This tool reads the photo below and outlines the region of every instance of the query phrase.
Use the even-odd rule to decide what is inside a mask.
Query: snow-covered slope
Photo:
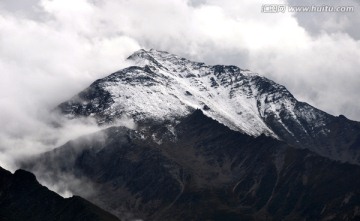
[[[258,80],[268,82],[274,89],[287,95],[284,101],[286,105],[291,106],[293,98],[291,94],[287,92],[285,88],[257,75],[234,66],[209,66],[202,63],[193,62],[168,53],[154,50],[146,51],[141,49],[128,58],[133,61],[135,66],[117,72],[97,82],[102,89],[111,95],[112,100],[109,106],[101,110],[108,116],[118,117],[124,114],[134,117],[137,121],[149,118],[160,121],[165,120],[172,120],[189,114],[193,109],[206,109],[205,114],[235,130],[256,136],[264,134],[276,137],[275,133],[266,125],[262,118],[266,111],[276,111],[276,104],[258,110],[258,101],[259,89],[257,84]],[[84,99],[82,105],[89,105]]]
[[[69,101],[58,106],[62,112],[71,117],[84,116],[92,116],[97,119],[100,124],[111,122],[126,115],[138,122],[149,120],[159,122],[176,122],[176,119],[189,115],[195,109],[202,109],[206,115],[235,130],[254,136],[258,136],[262,134],[284,140],[291,144],[304,148],[308,148],[329,157],[349,161],[360,161],[358,150],[356,154],[342,151],[342,148],[348,149],[350,145],[358,140],[360,128],[358,123],[344,119],[340,121],[347,127],[353,129],[346,142],[328,141],[328,138],[332,136],[331,125],[337,125],[339,119],[302,102],[297,101],[285,87],[255,73],[232,66],[217,65],[213,66],[191,61],[163,51],[141,49],[127,59],[133,62],[133,66],[126,68],[94,82],[91,86]],[[335,136],[340,136],[336,130]]]

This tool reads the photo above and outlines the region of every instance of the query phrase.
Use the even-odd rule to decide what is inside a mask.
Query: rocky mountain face
[[[306,103],[297,101],[286,88],[266,78],[234,66],[217,65],[213,66],[191,61],[168,53],[154,50],[139,50],[127,59],[133,61],[134,65],[96,81],[89,87],[70,100],[59,105],[58,110],[69,117],[94,117],[100,124],[111,123],[122,116],[126,115],[138,122],[150,121],[163,122],[167,121],[174,122],[179,118],[187,116],[197,109],[203,109],[205,114],[233,130],[238,131],[256,137],[264,134],[284,141],[299,148],[305,148],[332,159],[355,164],[360,164],[360,123],[349,120],[343,116],[335,117],[313,107]]]
[[[26,220],[33,221],[49,221],[47,220],[62,221],[119,221],[119,219],[82,198],[77,196],[65,199],[38,183],[35,177],[32,173],[22,170],[18,170],[13,174],[0,167],[0,220],[5,221],[22,221]]]
[[[94,192],[85,198],[120,217],[127,217],[131,219],[154,220],[288,220],[354,220],[360,218],[360,180],[355,178],[360,175],[360,166],[332,161],[307,150],[296,149],[279,140],[261,135],[256,138],[233,130],[206,116],[199,109],[181,120],[173,129],[173,133],[169,133],[166,124],[132,130],[122,127],[112,127],[102,132],[79,138],[41,156],[25,166],[53,180],[61,180],[62,176],[73,175],[92,184]],[[69,184],[68,188],[76,194],[81,194],[77,188]]]
[[[360,220],[360,180],[355,178],[360,177],[360,123],[349,120],[343,116],[335,117],[297,100],[285,87],[255,73],[232,66],[216,65],[212,66],[192,61],[164,52],[153,50],[139,50],[128,58],[133,65],[96,81],[86,89],[56,108],[58,112],[70,118],[93,118],[101,125],[110,125],[124,118],[133,118],[137,125],[136,129],[113,127],[70,141],[63,146],[22,163],[23,167],[35,172],[40,178],[50,183],[64,182],[64,177],[70,177],[78,182],[68,182],[67,187],[70,191],[87,199],[124,220],[235,220]],[[79,188],[79,181],[87,189]]]

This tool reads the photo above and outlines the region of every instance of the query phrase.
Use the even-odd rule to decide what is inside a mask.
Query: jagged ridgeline
[[[87,199],[104,209],[123,219],[164,220],[326,220],[353,220],[360,219],[360,159],[360,123],[348,119],[343,116],[333,116],[296,99],[285,87],[259,75],[235,66],[211,65],[191,61],[166,52],[154,50],[139,50],[128,58],[133,65],[96,81],[77,95],[57,107],[57,111],[69,118],[94,118],[99,125],[110,125],[125,116],[135,120],[137,128],[113,127],[72,141],[23,164],[25,168],[32,170],[42,178],[56,182],[67,176],[75,177],[91,186],[93,190],[90,195],[69,184],[70,191]]]
[[[296,99],[285,87],[255,73],[233,66],[216,65],[212,66],[188,60],[166,52],[151,50],[140,50],[131,55],[128,59],[134,62],[134,66],[126,68],[96,81],[89,87],[70,100],[59,105],[58,110],[70,117],[90,116],[96,118],[99,124],[109,123],[123,115],[129,116],[140,122],[152,121],[159,122],[174,122],[178,119],[189,115],[196,109],[203,109],[206,116],[216,120],[233,130],[241,132],[255,137],[264,134],[286,142],[299,148],[305,148],[332,159],[355,164],[360,164],[360,123],[349,120],[344,117],[335,117]]]

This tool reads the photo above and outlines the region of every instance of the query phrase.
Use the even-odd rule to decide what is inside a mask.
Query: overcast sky
[[[39,120],[43,118],[44,111],[69,98],[98,78],[103,77],[127,65],[122,61],[134,51],[141,48],[165,50],[188,58],[213,64],[231,64],[260,73],[286,86],[297,98],[334,115],[345,114],[349,119],[360,120],[360,13],[359,1],[351,0],[337,1],[331,0],[319,1],[275,0],[261,1],[245,0],[76,0],[0,0],[0,107],[1,111],[0,148],[0,161],[5,136],[20,136],[38,128]],[[261,13],[262,4],[353,6],[355,12],[337,13],[332,12],[304,13]]]

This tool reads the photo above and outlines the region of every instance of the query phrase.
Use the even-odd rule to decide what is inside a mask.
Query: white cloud
[[[295,96],[327,111],[333,114],[346,114],[349,118],[360,119],[359,91],[358,86],[360,83],[360,73],[357,71],[360,67],[359,60],[357,59],[360,55],[360,42],[353,39],[348,34],[338,33],[329,35],[325,34],[313,38],[307,42],[307,47],[292,51],[284,49],[276,54],[268,53],[262,53],[258,55],[259,59],[253,59],[253,61],[260,71],[267,74],[277,81],[287,86]]]
[[[356,38],[356,26],[351,25],[350,15],[341,15],[339,19],[335,16],[328,20],[326,13],[320,16],[323,25],[327,22],[325,29],[319,28],[311,17],[292,13],[265,14],[261,13],[261,7],[264,2],[248,0],[191,0],[156,0],[152,1],[140,0],[31,0],[31,7],[5,0],[0,3],[0,103],[1,113],[0,120],[3,126],[0,130],[0,135],[10,137],[19,133],[22,137],[39,136],[33,131],[39,130],[47,124],[43,119],[47,110],[81,90],[95,80],[125,66],[124,58],[141,47],[164,50],[197,60],[212,63],[233,64],[259,72],[287,86],[295,96],[333,114],[344,114],[354,119],[360,120],[359,84],[360,54],[359,42]],[[3,138],[0,142],[1,151],[13,145],[17,148],[25,145],[21,143],[5,143]],[[4,165],[5,159],[4,150],[0,153],[0,165]],[[287,4],[285,0],[265,2]],[[321,30],[314,34],[317,29]]]
[[[141,48],[136,41],[124,35],[95,35],[96,27],[92,27],[90,23],[85,23],[92,6],[84,1],[72,4],[79,7],[72,13],[74,21],[70,19],[71,15],[61,11],[67,11],[66,5],[56,4],[56,0],[52,6],[48,1],[43,1],[43,9],[48,15],[49,20],[38,20],[20,16],[7,11],[2,11],[0,18],[0,104],[1,112],[0,121],[2,126],[0,130],[0,165],[12,170],[16,167],[14,164],[17,158],[47,150],[64,141],[72,133],[77,135],[98,129],[93,125],[74,124],[68,125],[61,130],[53,128],[49,123],[49,111],[59,103],[71,97],[97,79],[126,66],[124,59],[135,50]],[[76,19],[75,15],[78,10],[88,5]],[[55,139],[57,143],[46,143],[50,139]]]

